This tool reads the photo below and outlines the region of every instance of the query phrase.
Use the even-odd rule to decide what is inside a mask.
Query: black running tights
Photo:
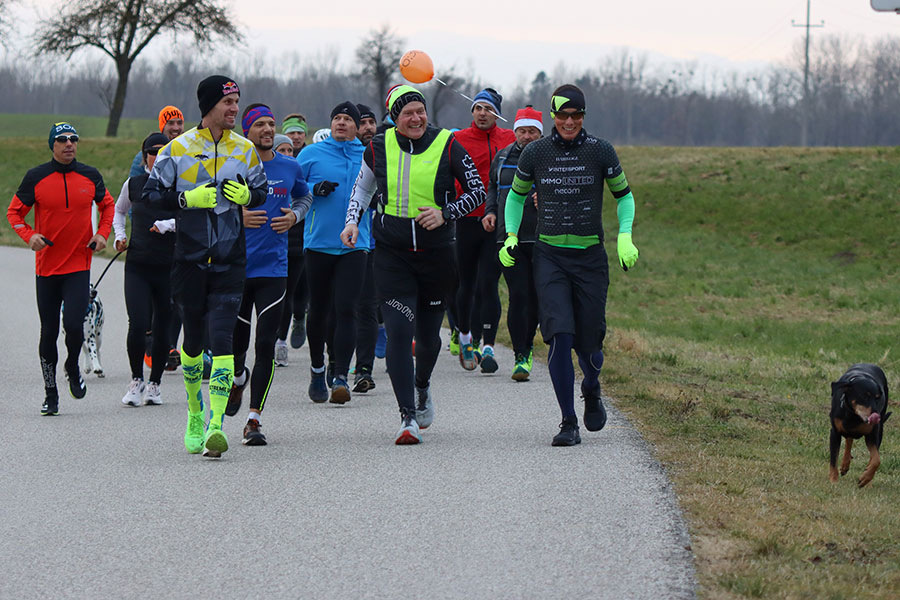
[[[236,376],[243,371],[250,342],[251,328],[251,314],[255,305],[256,310],[255,355],[250,384],[251,396],[250,409],[258,412],[262,411],[273,378],[274,366],[274,347],[286,291],[286,278],[271,278],[262,277],[246,279],[243,296],[234,331],[234,372]]]
[[[474,344],[484,336],[484,344],[493,345],[496,339],[496,332],[501,316],[501,306],[498,288],[500,273],[500,266],[496,245],[496,233],[484,231],[480,218],[467,218],[457,220],[456,243],[457,261],[459,272],[459,287],[456,298],[457,318],[457,327],[462,332],[472,332]]]
[[[391,299],[381,305],[385,325],[387,332],[386,365],[401,413],[414,414],[415,408],[415,393],[414,386],[423,387],[428,385],[441,348],[440,329],[444,314],[443,305],[436,310],[418,303],[414,296]],[[412,355],[412,343],[414,336],[416,341],[415,358],[415,366]]]
[[[148,329],[153,328],[151,357],[152,365],[148,381],[160,383],[170,347],[168,331],[171,309],[171,281],[170,268],[163,266],[137,263],[126,261],[124,280],[125,301],[128,317],[128,329],[126,345],[132,378],[143,379],[143,361],[145,349],[145,333]]]
[[[90,286],[90,271],[86,270],[66,274],[46,276],[36,276],[36,295],[38,311],[41,324],[39,347],[39,352],[45,389],[56,388],[56,369],[58,358],[57,343],[60,321],[60,311],[63,307],[63,322],[67,355],[64,367],[69,376],[76,374],[78,370],[78,361],[84,335],[83,325],[89,302]]]

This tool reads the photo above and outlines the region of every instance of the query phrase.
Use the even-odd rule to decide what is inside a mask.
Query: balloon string
[[[449,89],[455,92],[464,98],[474,103],[473,99],[449,85],[436,76],[432,78]],[[508,123],[508,120],[491,110],[488,111],[495,116],[500,119],[504,122]]]

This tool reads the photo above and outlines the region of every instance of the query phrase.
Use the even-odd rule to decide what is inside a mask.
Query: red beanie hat
[[[537,111],[530,105],[527,106],[517,111],[513,128],[514,130],[520,127],[529,126],[536,127],[543,134],[542,114],[541,111]]]

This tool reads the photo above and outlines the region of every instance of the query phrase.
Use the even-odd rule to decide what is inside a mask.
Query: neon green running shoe
[[[516,362],[511,378],[514,380],[519,382],[528,380],[530,375],[530,370],[527,358],[520,354],[516,354]]]
[[[219,424],[211,423],[207,430],[203,446],[202,456],[206,457],[217,458],[221,456],[224,452],[228,450],[228,444],[227,439]]]
[[[452,329],[450,339],[449,348],[451,355],[455,356],[459,355],[460,351],[459,336],[459,331],[456,329]]]
[[[529,353],[527,359],[527,368],[529,372],[533,370],[533,346],[529,351]]]
[[[184,440],[185,446],[188,452],[192,454],[196,454],[201,452],[203,448],[205,433],[204,413],[202,411],[195,413],[189,412],[189,415]]]

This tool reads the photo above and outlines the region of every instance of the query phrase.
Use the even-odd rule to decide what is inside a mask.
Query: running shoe
[[[552,446],[572,446],[581,443],[577,417],[572,417],[564,418],[559,426],[560,430],[553,438],[552,442]]]
[[[453,328],[450,335],[449,350],[452,356],[456,356],[460,354],[459,330]]]
[[[354,379],[354,385],[352,391],[355,393],[364,393],[375,388],[376,386],[375,382],[371,374],[371,371],[367,368],[360,368],[356,373]]]
[[[59,414],[58,407],[58,393],[47,393],[45,399],[45,400],[41,408],[41,415],[46,416],[55,416]]]
[[[416,387],[416,391],[417,397],[415,419],[418,424],[420,429],[426,429],[432,424],[434,416],[434,407],[429,385],[424,388]]]
[[[211,423],[208,428],[204,440],[202,454],[204,457],[217,458],[229,449],[227,439],[220,425]]]
[[[387,337],[385,328],[383,325],[379,325],[378,330],[375,348],[375,356],[378,358],[384,358],[386,354],[386,347]]]
[[[345,404],[351,400],[351,395],[347,380],[342,376],[338,376],[333,379],[331,390],[330,403],[335,404]]]
[[[308,394],[311,400],[316,403],[323,403],[327,401],[329,396],[328,390],[325,381],[325,372],[317,373],[311,370],[311,378],[308,390]]]
[[[515,366],[511,378],[516,381],[520,382],[524,381],[528,381],[530,374],[530,370],[527,358],[520,354],[515,354]]]
[[[527,359],[527,367],[529,371],[529,372],[533,370],[533,346],[529,351],[529,353]]]
[[[151,381],[147,383],[144,395],[143,402],[146,405],[161,405],[162,403],[161,393],[159,383]]]
[[[122,399],[122,403],[127,406],[136,407],[141,405],[145,389],[145,384],[142,379],[134,378],[129,385],[127,392]]]
[[[189,453],[194,454],[200,453],[203,449],[205,433],[204,412],[202,411],[195,413],[189,412],[185,435],[184,436],[184,443],[186,448]]]
[[[235,416],[240,409],[242,402],[242,394],[244,390],[250,382],[250,371],[244,366],[243,373],[245,378],[243,384],[239,385],[236,382],[237,376],[234,377],[225,411],[226,416]]]
[[[68,382],[69,391],[71,396],[76,399],[81,399],[85,397],[86,393],[86,385],[81,375],[80,370],[76,367],[74,374],[69,374],[67,371],[65,375]]]
[[[165,371],[174,371],[181,365],[180,353],[177,348],[172,348],[169,352],[167,357],[167,361],[165,367],[164,366]]]
[[[598,381],[595,390],[587,390],[585,385],[588,381],[584,380],[581,385],[582,396],[584,400],[584,413],[583,420],[586,430],[594,432],[599,431],[605,426],[607,419],[607,414],[601,398],[601,388]]]
[[[485,346],[482,351],[481,366],[481,372],[490,374],[496,372],[499,367],[494,355],[493,350],[491,346]]]
[[[460,347],[459,358],[459,362],[464,370],[473,371],[478,365],[478,359],[481,354],[476,352],[472,344],[471,343]]]
[[[406,414],[401,417],[401,427],[396,437],[395,442],[396,445],[409,445],[422,443],[419,427],[414,416]]]
[[[305,318],[298,319],[295,316],[292,321],[292,328],[290,336],[290,344],[292,348],[297,349],[301,348],[304,344],[306,340],[306,331]]]
[[[268,444],[265,436],[261,431],[261,425],[257,419],[249,419],[244,428],[243,433],[242,444],[249,446],[263,446]]]
[[[287,342],[283,340],[276,340],[275,349],[274,363],[276,367],[284,367],[288,366],[288,349]]]

